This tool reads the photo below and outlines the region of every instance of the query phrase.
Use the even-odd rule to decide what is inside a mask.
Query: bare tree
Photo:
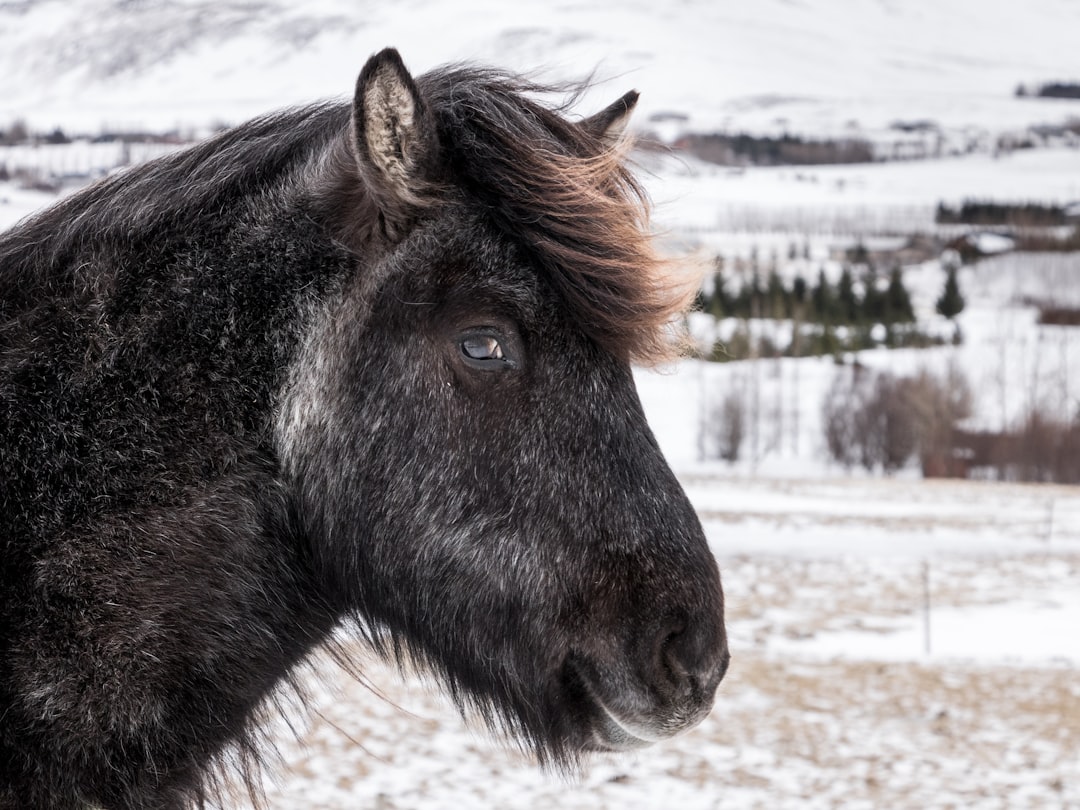
[[[941,379],[924,370],[913,376],[897,378],[887,373],[874,372],[857,365],[837,374],[824,402],[823,418],[826,444],[831,457],[849,469],[858,464],[871,471],[879,469],[888,474],[902,469],[917,451],[925,469],[947,468],[953,453],[955,424],[971,414],[972,398],[970,387],[958,368],[952,365]]]
[[[712,421],[713,429],[713,441],[719,458],[732,463],[738,460],[745,435],[745,401],[737,390],[729,390],[715,408]]]

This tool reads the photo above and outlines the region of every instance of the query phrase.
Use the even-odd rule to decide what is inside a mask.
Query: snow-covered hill
[[[571,2],[476,0],[398,0],[394,2],[242,0],[9,0],[0,4],[0,124],[21,116],[40,129],[55,127],[95,131],[105,126],[184,127],[237,121],[270,108],[348,93],[364,57],[386,45],[397,45],[414,71],[448,61],[480,60],[519,70],[545,70],[550,77],[579,76],[594,69],[612,81],[608,95],[632,85],[643,91],[642,116],[672,111],[689,117],[685,125],[698,130],[736,129],[838,132],[883,127],[896,120],[934,119],[943,125],[1000,129],[1080,115],[1077,103],[1013,98],[1018,83],[1080,78],[1080,5],[1069,0],[1033,0],[1024,4],[954,0],[906,4],[889,0],[685,0],[677,3],[606,0]]]

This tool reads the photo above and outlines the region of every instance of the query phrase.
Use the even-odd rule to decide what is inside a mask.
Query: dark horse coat
[[[655,360],[665,349],[665,326],[685,302],[650,247],[642,201],[616,138],[637,97],[633,94],[577,124],[537,101],[534,87],[495,72],[459,67],[412,78],[394,51],[383,51],[364,66],[352,105],[320,105],[255,120],[187,151],[119,174],[72,197],[0,237],[0,808],[167,808],[202,803],[222,762],[258,763],[258,725],[309,653],[347,620],[383,655],[419,662],[439,674],[454,698],[555,765],[571,765],[584,751],[629,749],[679,732],[703,718],[727,664],[719,578],[696,517],[645,425],[629,362]]]

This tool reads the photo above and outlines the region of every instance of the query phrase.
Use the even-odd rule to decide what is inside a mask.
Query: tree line
[[[1015,93],[1016,97],[1034,97],[1068,99],[1080,99],[1080,82],[1062,81],[1051,81],[1031,87],[1021,84],[1017,86]]]
[[[874,162],[873,146],[864,139],[855,138],[812,140],[789,134],[777,137],[718,133],[691,133],[681,137],[675,144],[676,148],[690,153],[702,160],[722,165],[753,165],[757,166],[850,164]]]
[[[892,268],[885,285],[874,270],[867,270],[857,282],[852,268],[845,265],[836,283],[830,282],[822,267],[812,283],[799,274],[788,284],[774,268],[764,276],[756,269],[752,271],[749,281],[734,288],[724,271],[719,259],[711,288],[699,293],[698,308],[718,318],[746,318],[791,319],[802,322],[834,326],[889,325],[914,323],[915,317],[910,296],[903,282],[900,267]]]
[[[709,359],[726,362],[757,357],[827,355],[885,346],[889,348],[921,348],[946,342],[943,338],[921,331],[899,265],[883,277],[875,268],[863,246],[852,248],[836,282],[830,281],[822,267],[812,281],[797,273],[789,282],[778,273],[775,260],[766,274],[761,271],[753,252],[748,281],[743,273],[733,277],[727,274],[723,257],[716,257],[711,281],[698,292],[697,309],[719,319],[790,321],[794,325],[787,345],[777,344],[777,332],[752,334],[744,323],[727,339],[716,344],[708,355]],[[965,302],[958,283],[956,267],[947,264],[944,290],[935,303],[938,314],[953,320],[964,308]],[[792,246],[789,258],[797,258],[797,248]],[[962,340],[957,328],[952,341]]]
[[[1068,220],[1065,208],[1059,205],[1036,203],[1005,203],[992,201],[966,200],[957,206],[952,206],[942,202],[938,203],[935,213],[935,223],[948,225],[959,224],[990,226],[1036,227],[1054,227],[1067,224]]]

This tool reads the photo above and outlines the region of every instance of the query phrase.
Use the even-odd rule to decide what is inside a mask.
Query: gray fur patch
[[[367,115],[365,135],[371,159],[400,198],[411,196],[411,181],[416,163],[410,151],[412,136],[416,124],[414,99],[408,89],[391,69],[383,68],[365,92],[365,108]]]

